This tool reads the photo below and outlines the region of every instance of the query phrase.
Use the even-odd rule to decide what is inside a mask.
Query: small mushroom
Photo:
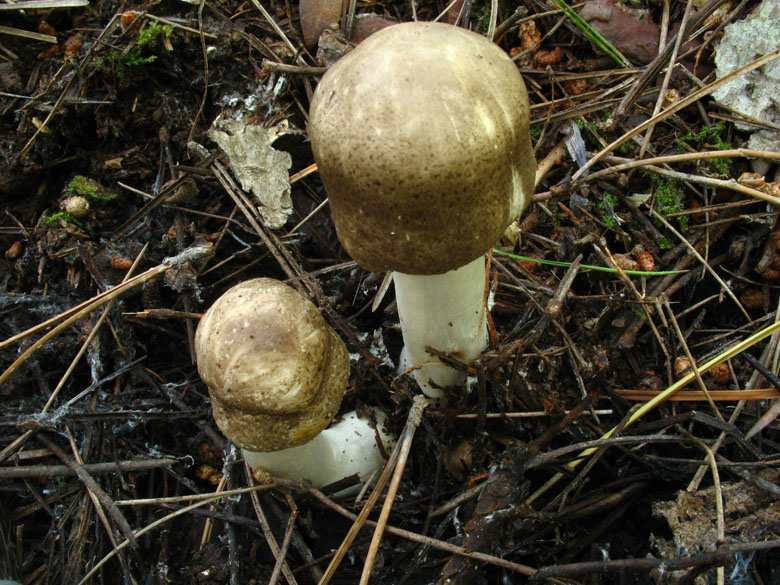
[[[484,256],[531,201],[535,166],[529,133],[529,107],[527,93],[520,72],[504,51],[481,35],[442,23],[404,23],[380,30],[334,64],[322,78],[311,101],[309,131],[313,152],[328,196],[337,233],[348,253],[365,268],[374,271],[394,271],[396,297],[407,357],[412,365],[422,365],[414,375],[428,397],[443,397],[442,389],[462,382],[463,374],[445,365],[427,366],[436,361],[426,350],[426,346],[451,354],[468,364],[487,346]]]
[[[314,305],[301,294],[281,282],[265,277],[240,283],[227,291],[203,315],[196,331],[195,348],[200,376],[209,388],[214,417],[219,428],[231,441],[243,449],[248,463],[272,474],[296,480],[310,479],[318,488],[356,474],[364,481],[384,464],[372,425],[352,413],[323,433],[339,409],[349,375],[349,357],[344,343],[328,325]],[[383,442],[388,437],[379,433]]]

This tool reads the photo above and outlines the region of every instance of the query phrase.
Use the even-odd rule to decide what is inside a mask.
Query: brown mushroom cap
[[[529,134],[529,107],[526,89],[516,66],[502,49],[482,36],[454,26],[438,23],[404,23],[383,29],[367,39],[330,68],[319,83],[311,103],[309,130],[314,156],[327,191],[338,236],[349,254],[362,266],[373,271],[395,270],[410,274],[438,274],[463,266],[488,251],[498,240],[508,224],[522,213],[532,197],[535,167]]]
[[[309,441],[328,425],[338,410],[349,376],[349,357],[344,343],[327,324],[316,307],[300,293],[277,280],[258,278],[240,283],[227,291],[204,314],[197,328],[195,346],[200,376],[208,386],[215,420],[224,434],[238,446],[255,451],[273,451],[300,445]]]

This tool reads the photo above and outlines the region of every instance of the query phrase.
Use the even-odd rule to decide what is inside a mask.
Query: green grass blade
[[[563,11],[576,26],[581,29],[588,38],[622,67],[631,67],[632,65],[629,60],[606,39],[594,29],[575,11],[563,0],[553,0],[554,4]]]
[[[533,262],[546,265],[561,267],[568,267],[572,264],[567,262],[548,260],[518,255],[502,251],[497,249],[493,249],[493,253],[497,255],[507,256],[514,259]],[[650,272],[630,270],[623,270],[624,273],[629,275],[650,276],[662,276],[682,273],[687,271],[654,271]],[[617,269],[613,268],[582,264],[580,269],[612,273],[618,273]]]

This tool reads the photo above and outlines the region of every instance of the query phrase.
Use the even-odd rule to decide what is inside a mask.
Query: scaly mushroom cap
[[[329,199],[338,236],[352,258],[370,271],[395,270],[410,274],[439,274],[464,265],[488,251],[498,240],[508,224],[521,214],[532,197],[535,166],[529,135],[529,108],[527,94],[521,75],[504,51],[482,36],[451,25],[436,23],[404,23],[383,29],[367,39],[328,70],[317,87],[310,106],[309,134],[314,154]]]
[[[349,373],[349,357],[344,343],[326,323],[317,308],[297,291],[278,281],[265,277],[242,282],[231,288],[216,301],[201,318],[195,337],[195,346],[200,376],[209,389],[214,417],[220,429],[236,445],[253,451],[274,451],[306,443],[326,427],[337,412],[345,390]]]

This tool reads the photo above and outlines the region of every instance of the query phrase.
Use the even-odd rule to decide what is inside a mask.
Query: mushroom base
[[[481,257],[462,267],[439,275],[412,275],[395,272],[394,277],[397,304],[405,347],[404,351],[411,366],[422,366],[413,373],[425,395],[431,398],[441,398],[446,395],[443,389],[462,383],[465,378],[463,373],[441,363],[426,351],[426,346],[446,353],[467,364],[471,363],[487,346],[487,324],[485,302],[485,258]]]
[[[272,452],[261,452],[244,450],[245,461],[253,468],[260,468],[272,475],[297,481],[308,480],[316,487],[320,488],[337,482],[354,475],[362,483],[370,481],[375,472],[380,472],[385,464],[385,459],[377,444],[377,434],[367,420],[359,418],[357,412],[353,411],[344,415],[341,420],[323,431],[309,442],[299,446]],[[377,411],[377,432],[387,455],[392,448],[394,441],[383,429],[384,417]]]

